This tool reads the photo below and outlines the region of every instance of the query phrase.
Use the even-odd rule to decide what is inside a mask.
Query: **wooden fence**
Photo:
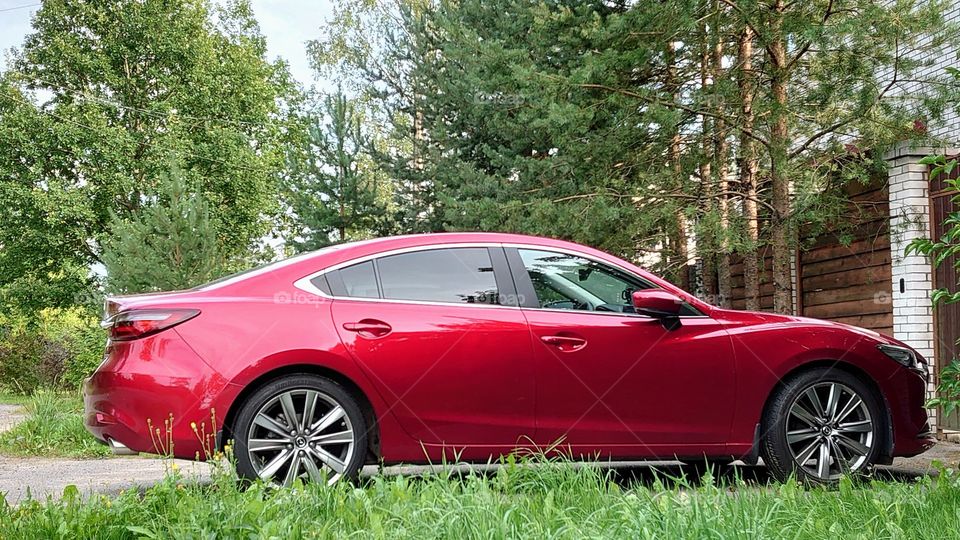
[[[871,329],[890,335],[893,330],[893,315],[891,297],[892,276],[891,271],[888,192],[886,182],[879,179],[867,185],[853,184],[844,189],[849,200],[848,222],[836,232],[828,232],[804,243],[796,258],[797,313],[805,316],[838,321]],[[760,274],[760,302],[762,310],[769,311],[773,308],[772,261],[768,251],[764,253],[762,270]],[[732,307],[744,310],[743,263],[735,260],[732,266]]]

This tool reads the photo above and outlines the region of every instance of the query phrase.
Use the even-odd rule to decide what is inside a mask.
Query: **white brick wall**
[[[891,225],[892,295],[894,330],[894,337],[913,347],[934,365],[933,334],[934,324],[930,293],[933,287],[930,262],[926,258],[916,255],[904,256],[905,248],[913,238],[928,236],[929,216],[929,206],[927,166],[916,163],[923,157],[934,152],[929,148],[911,148],[904,144],[885,156],[890,164],[889,174]],[[936,428],[936,411],[930,411],[931,427]],[[928,386],[928,392],[932,397],[935,387],[933,375]],[[905,289],[901,293],[901,280]]]
[[[896,92],[907,95],[919,92],[922,82],[934,80],[945,81],[953,80],[944,69],[948,67],[958,67],[960,63],[957,56],[960,51],[960,44],[953,42],[948,42],[942,47],[940,54],[932,55],[928,54],[918,59],[925,61],[929,61],[930,65],[923,66],[917,69],[912,78],[914,82],[897,84]],[[932,119],[928,126],[928,133],[933,137],[940,140],[945,144],[953,146],[960,143],[960,115],[955,107],[949,107],[944,113],[943,118],[936,120]],[[954,0],[944,13],[946,23],[960,24],[960,1]],[[932,38],[931,36],[920,41],[913,49],[925,48]]]

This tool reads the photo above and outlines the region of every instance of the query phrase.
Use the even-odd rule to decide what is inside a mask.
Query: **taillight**
[[[201,311],[194,309],[136,309],[119,313],[108,320],[108,326],[109,338],[114,341],[127,341],[142,338],[159,332],[184,322],[198,315]]]

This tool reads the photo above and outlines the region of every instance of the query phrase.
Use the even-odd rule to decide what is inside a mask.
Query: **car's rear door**
[[[507,253],[520,296],[525,297],[524,312],[533,333],[537,374],[537,442],[544,445],[559,441],[579,452],[628,457],[698,454],[712,445],[721,448],[729,434],[734,402],[734,366],[731,339],[719,323],[687,306],[679,328],[668,330],[658,320],[632,313],[631,292],[654,284],[605,263],[568,253],[536,248],[507,248]]]
[[[334,298],[332,315],[345,347],[353,354],[390,407],[389,411],[410,436],[426,444],[488,446],[495,452],[532,438],[534,427],[534,372],[532,362],[532,341],[523,314],[516,304],[512,281],[507,270],[503,249],[498,246],[468,246],[423,248],[384,255],[332,271],[325,275]]]

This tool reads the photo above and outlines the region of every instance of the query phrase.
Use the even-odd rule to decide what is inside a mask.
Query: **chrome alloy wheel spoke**
[[[354,454],[355,434],[349,418],[340,403],[325,393],[310,389],[293,389],[279,394],[263,405],[254,418],[249,430],[247,441],[248,456],[258,477],[286,486],[292,485],[298,478],[314,481],[327,481],[332,484],[344,473]]]
[[[808,474],[823,480],[834,480],[844,474],[857,471],[864,466],[875,442],[875,427],[868,408],[860,395],[848,386],[837,382],[822,382],[813,384],[802,392],[790,406],[786,422],[786,442],[796,464]]]

